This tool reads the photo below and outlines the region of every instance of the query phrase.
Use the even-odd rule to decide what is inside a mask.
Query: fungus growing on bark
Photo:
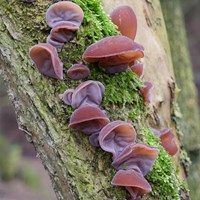
[[[159,151],[157,148],[145,145],[146,144],[137,143],[139,144],[132,144],[126,147],[122,153],[114,160],[112,164],[117,170],[124,169],[133,169],[140,173],[144,176],[148,174],[152,167],[156,158],[158,157]]]
[[[72,93],[72,90],[66,90],[68,91],[64,92],[63,97],[64,103],[66,100],[66,104],[68,105],[70,105],[75,109],[79,108],[78,107],[87,105],[98,106],[101,104],[103,96],[105,89],[104,85],[101,82],[89,80],[90,81],[86,81],[78,85],[78,86]]]
[[[59,58],[56,50],[52,45],[45,43],[40,43],[36,45],[35,45],[30,48],[30,56],[33,61],[36,65],[39,71],[43,74],[50,77],[57,79],[63,79],[63,64]]]
[[[145,68],[143,63],[134,62],[130,64],[129,63],[130,68],[138,77],[142,77],[144,73],[144,68]]]
[[[144,87],[140,88],[140,91],[143,96],[145,102],[150,103],[151,101],[151,92],[153,88],[153,84],[150,82],[145,81],[144,83]]]
[[[133,200],[136,200],[137,197],[141,195],[143,195],[147,193],[151,192],[151,187],[147,180],[143,177],[143,175],[136,171],[131,169],[127,170],[119,170],[115,175],[113,178],[111,183],[114,185],[118,186],[122,186],[126,187],[126,188],[129,192],[130,193]]]
[[[87,105],[79,108],[74,111],[70,119],[70,123],[69,126],[74,129],[79,130],[84,133],[87,134],[92,135],[90,134],[95,133],[101,130],[105,125],[109,123],[109,120],[105,113],[97,107]]]
[[[113,160],[123,151],[126,146],[130,144],[135,142],[136,137],[136,133],[135,130],[131,124],[129,123],[118,120],[116,121],[114,121],[106,125],[101,131],[99,135],[99,142],[102,149],[113,154]]]
[[[70,105],[71,105],[72,101],[72,96],[74,92],[74,89],[67,89],[64,93],[60,95],[60,97],[64,102],[65,104]]]
[[[144,56],[144,48],[139,44],[133,41],[129,38],[125,36],[111,36],[102,39],[91,45],[86,49],[82,57],[85,61],[90,63],[93,62],[99,62],[99,66],[104,68],[107,73],[114,73],[124,71],[127,69],[129,63]]]
[[[72,2],[68,1],[62,1],[55,3],[49,7],[46,13],[46,21],[49,26],[49,27],[53,28],[61,24],[64,25],[64,24],[69,25],[70,25],[73,27],[79,27],[83,20],[84,14],[80,6]]]
[[[89,75],[90,71],[88,67],[82,64],[75,64],[73,65],[69,68],[67,72],[67,76],[72,79],[77,80],[83,79],[87,77]]]
[[[47,38],[47,43],[48,43],[57,48],[60,47],[62,47],[64,44],[65,43],[69,41],[69,40],[73,38],[74,34],[75,31],[78,30],[78,27],[74,26],[73,24],[69,24],[65,23],[66,24],[60,24],[55,27],[51,30],[50,34]]]
[[[123,5],[116,8],[111,12],[110,16],[112,21],[118,28],[118,29],[122,35],[126,36],[134,40],[136,35],[137,27],[137,19],[135,14],[133,10],[130,6],[124,5]]]
[[[174,156],[178,151],[178,147],[175,141],[175,134],[171,131],[172,130],[167,128],[162,130],[161,131],[153,128],[150,129],[154,132],[154,134],[160,138],[161,144],[169,154],[169,155]]]

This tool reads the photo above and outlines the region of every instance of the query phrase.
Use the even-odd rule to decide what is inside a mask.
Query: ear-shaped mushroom
[[[70,123],[69,126],[74,129],[82,131],[82,132],[90,135],[99,131],[107,124],[109,123],[109,120],[105,113],[97,107],[91,106],[86,106],[78,108],[74,111],[70,119]]]
[[[87,77],[89,75],[90,71],[88,67],[82,64],[75,64],[73,65],[69,68],[67,72],[67,76],[72,79],[77,80],[83,79]]]
[[[61,96],[61,97],[65,104],[70,105],[71,105],[72,101],[72,96],[74,92],[74,90],[72,89],[67,89]]]
[[[125,186],[126,188],[129,192],[130,193],[133,200],[136,200],[137,196],[140,196],[145,194],[151,192],[151,187],[149,183],[147,181],[143,176],[143,175],[136,171],[129,169],[131,170],[119,170],[113,178],[112,182],[110,182],[114,185],[121,186]]]
[[[122,35],[126,36],[134,40],[136,35],[137,27],[137,21],[136,16],[132,8],[126,5],[124,5],[116,8],[112,11],[110,15],[112,21],[116,26],[117,24],[118,29]]]
[[[155,129],[151,128],[152,132],[153,131],[156,136],[160,137],[161,144],[169,154],[169,155],[174,156],[178,151],[178,147],[175,141],[174,142],[175,137],[175,134],[171,131],[172,130],[167,128],[165,129],[160,131],[160,130]]]
[[[136,137],[136,133],[135,130],[131,124],[129,123],[118,120],[116,121],[114,121],[106,125],[101,131],[99,135],[99,142],[102,149],[113,154],[113,160],[123,151],[126,146],[130,144],[135,142]]]
[[[36,65],[39,71],[43,74],[50,77],[58,79],[63,79],[63,64],[59,58],[56,50],[52,45],[45,43],[40,43],[36,45],[35,45],[30,48],[30,56],[33,61]]]
[[[144,87],[141,88],[140,91],[144,98],[144,102],[150,103],[151,101],[151,92],[153,88],[153,84],[150,82],[145,81],[144,83]]]
[[[68,24],[66,25],[72,24],[72,26],[74,26],[79,27],[82,22],[84,15],[84,14],[81,8],[76,4],[69,1],[62,1],[55,3],[49,7],[46,13],[46,21],[48,25],[52,28],[56,27],[57,25],[64,24]]]
[[[144,55],[144,48],[140,45],[133,41],[129,38],[124,36],[111,36],[103,39],[89,46],[85,51],[82,57],[86,62],[99,62],[100,66],[105,68],[107,73],[109,73],[108,67],[112,67],[112,73],[114,73],[114,68],[121,68],[121,71],[120,69],[116,69],[117,72],[123,71],[128,67],[128,63],[129,63],[136,59],[142,58]]]
[[[134,64],[133,62],[130,66],[129,64],[131,70],[139,77],[142,77],[144,73],[144,68],[145,68],[143,63],[134,62]]]
[[[57,48],[60,47],[62,47],[64,44],[65,43],[69,41],[69,40],[73,38],[74,34],[75,31],[78,30],[78,27],[72,25],[74,24],[69,24],[65,23],[66,24],[60,24],[55,27],[51,30],[50,34],[47,39],[47,43],[49,43],[53,46]]]
[[[93,133],[89,136],[89,140],[92,145],[96,147],[97,147],[101,146],[99,144],[99,133],[101,131],[99,131],[95,133]]]
[[[105,89],[104,85],[101,82],[89,80],[82,83],[75,89],[72,95],[70,95],[71,99],[71,104],[70,104],[74,109],[76,109],[81,106],[81,107],[87,105],[97,106],[101,104],[103,96]],[[65,104],[67,104],[69,105],[68,103]],[[67,92],[66,94],[68,94]]]
[[[128,146],[127,146],[121,154],[114,160],[112,164],[117,170],[122,169],[133,169],[143,174],[143,176],[147,175],[151,169],[153,165],[155,160],[157,157],[159,153],[159,151],[157,148],[145,145],[146,144],[132,144]]]

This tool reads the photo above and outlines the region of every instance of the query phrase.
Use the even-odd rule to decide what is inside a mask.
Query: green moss
[[[151,146],[157,147],[160,151],[158,158],[156,160],[152,170],[147,176],[147,180],[150,182],[152,189],[152,193],[151,191],[150,196],[154,197],[156,199],[163,200],[167,200],[176,199],[176,200],[180,199],[179,192],[181,188],[181,183],[177,176],[176,175],[176,170],[174,167],[172,159],[169,155],[159,143],[159,138],[155,136],[154,135],[150,130],[151,129],[143,128],[140,134],[144,138],[143,142]]]

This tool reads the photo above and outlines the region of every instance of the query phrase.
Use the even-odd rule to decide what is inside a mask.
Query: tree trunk
[[[111,156],[99,148],[95,148],[90,145],[86,136],[68,128],[69,118],[73,111],[70,107],[63,104],[58,95],[68,88],[74,88],[81,82],[68,80],[64,75],[64,81],[58,81],[42,76],[31,62],[28,53],[30,47],[38,42],[44,42],[50,30],[45,23],[44,13],[53,1],[39,0],[33,3],[28,3],[18,0],[9,1],[0,0],[0,63],[2,75],[7,83],[9,95],[15,107],[20,129],[24,130],[28,140],[33,143],[39,156],[50,175],[57,198],[70,200],[74,199],[101,200],[113,199],[124,200],[127,192],[122,188],[113,186],[109,183],[116,172],[111,166]],[[142,85],[141,81],[130,71],[112,76],[104,74],[101,70],[94,68],[91,64],[91,74],[89,79],[101,81],[107,87],[101,108],[107,111],[110,120],[122,120],[131,122],[136,127],[138,141],[160,148],[160,154],[150,174],[146,177],[152,186],[152,192],[145,198],[156,199],[188,199],[186,190],[183,185],[181,179],[184,175],[178,155],[173,160],[159,144],[158,140],[149,129],[149,125],[158,128],[171,127],[175,130],[175,125],[172,120],[175,85],[170,50],[159,0],[147,1],[126,0],[120,1],[112,0],[108,1],[102,0],[104,8],[108,12],[118,5],[125,4],[132,6],[136,13],[138,20],[138,30],[136,40],[145,47],[145,56],[142,60],[146,66],[144,80],[151,81],[154,85],[151,104],[147,108],[138,90]],[[82,53],[87,46],[97,40],[109,35],[117,35],[117,31],[101,8],[99,0],[72,0],[81,6],[85,14],[84,22],[74,39],[64,46],[59,55],[64,64],[64,74],[71,64],[80,61]]]

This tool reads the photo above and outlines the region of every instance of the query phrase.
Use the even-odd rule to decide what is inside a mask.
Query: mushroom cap
[[[58,79],[63,79],[63,64],[59,58],[56,49],[52,45],[45,43],[40,43],[31,47],[29,52],[31,58],[36,65],[39,71],[43,74],[50,77]]]
[[[95,133],[99,131],[108,123],[109,123],[109,120],[105,113],[97,107],[86,105],[75,110],[72,115],[70,119],[70,123],[69,126],[74,129],[82,131],[83,133],[90,134]]]
[[[144,56],[144,48],[139,44],[133,41],[129,38],[125,36],[111,36],[104,38],[89,46],[85,51],[82,57],[85,61],[90,62],[99,62],[100,66],[105,66],[112,65],[110,66],[116,65],[129,63],[134,60],[140,58]]]
[[[51,38],[51,35],[49,35],[46,40],[46,44],[47,43],[51,45],[56,48],[59,48],[63,46],[65,44],[62,42],[56,41],[55,39]]]
[[[140,91],[143,96],[144,100],[144,102],[150,103],[151,101],[151,92],[153,88],[153,84],[151,82],[145,81],[144,83],[144,87],[140,88]]]
[[[134,170],[119,170],[115,175],[113,178],[111,183],[114,185],[121,186],[125,186],[126,188],[129,192],[133,198],[134,199],[138,196],[143,195],[149,192],[151,192],[151,187],[147,180],[143,177],[143,175],[138,172]]]
[[[143,176],[147,175],[151,169],[153,165],[155,160],[157,157],[159,153],[159,151],[157,148],[153,147],[143,144],[138,143],[136,144],[132,144],[126,147],[122,153],[114,160],[112,164],[117,170],[122,169],[133,169],[143,174]]]
[[[114,121],[106,125],[101,131],[99,135],[99,142],[102,149],[113,154],[113,160],[123,151],[126,146],[130,144],[135,142],[136,137],[136,133],[135,130],[131,124],[123,121],[117,120],[118,121]]]
[[[122,35],[126,36],[134,40],[136,35],[137,27],[137,19],[135,14],[133,10],[130,6],[124,5],[123,5],[116,8],[112,11],[110,15],[112,21],[116,26],[117,24],[118,29]]]
[[[78,85],[78,86],[75,90],[72,96],[71,106],[75,109],[79,108],[78,107],[86,105],[86,104],[94,106],[98,106],[101,104],[103,96],[105,89],[104,85],[101,82],[89,80]]]
[[[99,144],[99,131],[95,133],[93,133],[89,136],[89,140],[90,142],[93,146],[97,147],[101,146]]]
[[[70,105],[71,105],[72,101],[72,96],[74,92],[74,89],[68,89],[62,94],[62,98],[65,104]]]
[[[175,134],[170,130],[172,129],[167,128],[160,131],[160,130],[155,129],[151,128],[151,129],[154,133],[156,136],[160,137],[161,144],[169,154],[169,155],[174,156],[178,151],[178,147],[175,141],[174,142],[175,136]]]
[[[112,74],[121,72],[125,71],[128,67],[128,65],[126,62],[125,64],[111,65],[105,66],[101,66],[104,68],[107,73]]]
[[[130,68],[138,77],[142,77],[143,76],[145,67],[143,63],[138,63],[136,62],[130,66]]]
[[[80,6],[72,2],[68,1],[61,1],[51,5],[47,10],[46,15],[46,21],[49,26],[49,27],[53,28],[59,24],[61,23],[65,24],[64,23],[68,24],[70,23],[77,27],[79,27],[83,20],[84,14]]]
[[[58,25],[57,24],[61,22],[64,23],[71,23],[75,26],[79,27],[83,20],[84,15],[83,11],[80,6],[70,1],[61,1],[56,3],[55,3],[48,8],[46,14],[46,21],[49,26],[49,27],[53,28]]]
[[[82,64],[75,64],[73,65],[68,69],[67,74],[68,77],[75,80],[78,80],[86,78],[89,74],[90,73],[90,69],[86,66]]]

